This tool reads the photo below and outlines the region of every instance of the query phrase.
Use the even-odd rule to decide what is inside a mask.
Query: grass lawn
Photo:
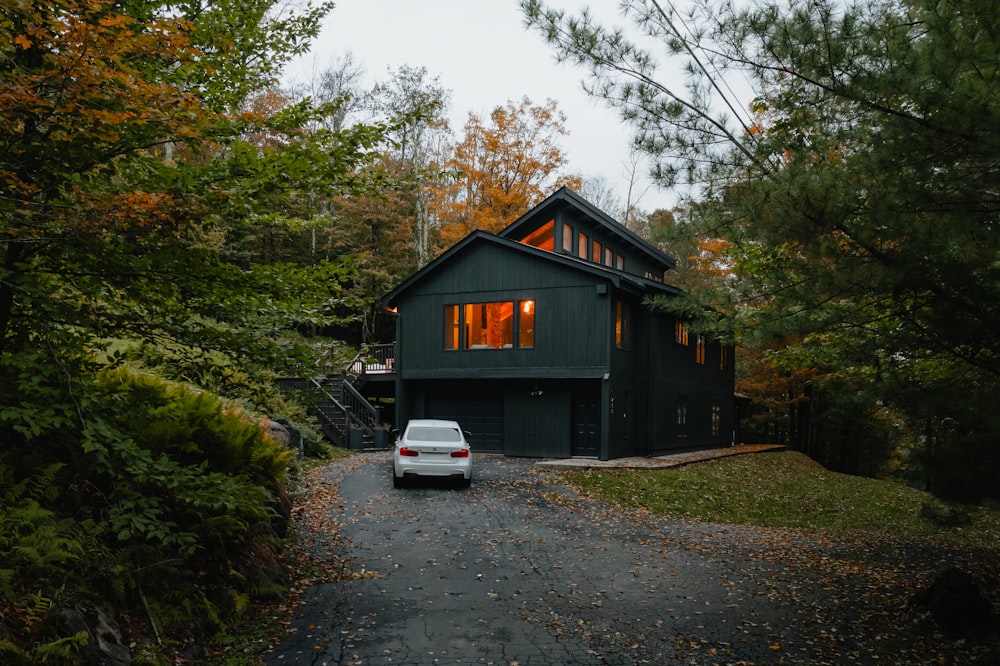
[[[936,537],[958,545],[1000,549],[1000,507],[945,504],[928,493],[901,484],[830,472],[801,453],[786,451],[743,455],[668,469],[566,471],[565,478],[586,494],[615,505],[648,510],[656,514],[707,522],[775,527],[877,532],[902,537]]]

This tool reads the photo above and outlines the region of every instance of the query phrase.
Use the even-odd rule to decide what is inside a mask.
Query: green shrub
[[[279,544],[275,529],[287,515],[289,503],[284,481],[295,454],[267,437],[254,416],[208,393],[124,368],[94,373],[83,362],[75,367],[69,362],[57,367],[0,365],[0,426],[0,588],[5,600],[0,610],[0,653],[28,661],[77,649],[80,637],[59,635],[57,624],[32,614],[31,593],[50,600],[53,608],[86,600],[106,607],[119,617],[147,618],[168,641],[199,640],[225,629],[226,623],[253,597],[277,592],[282,581],[275,552]]]

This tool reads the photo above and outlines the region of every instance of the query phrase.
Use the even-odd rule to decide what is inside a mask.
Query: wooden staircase
[[[284,378],[276,381],[283,391],[293,391],[306,394],[304,399],[310,406],[308,413],[316,418],[324,435],[337,446],[353,449],[381,449],[390,447],[388,431],[391,424],[383,422],[381,409],[371,403],[362,390],[370,374],[380,375],[383,379],[393,375],[394,344],[367,347],[355,357],[343,372],[314,378]]]

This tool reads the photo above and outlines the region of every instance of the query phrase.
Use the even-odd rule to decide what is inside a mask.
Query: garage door
[[[454,420],[470,433],[473,451],[479,451],[495,453],[503,453],[503,398],[501,394],[481,394],[478,390],[474,391],[470,390],[464,394],[454,394],[427,396],[426,412],[429,418],[436,418]]]

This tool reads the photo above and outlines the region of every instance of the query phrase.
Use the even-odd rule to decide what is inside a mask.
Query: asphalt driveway
[[[368,453],[328,467],[313,483],[337,484],[338,502],[323,509],[337,525],[337,537],[313,543],[319,557],[344,562],[344,580],[310,587],[302,597],[288,637],[267,656],[267,664],[485,664],[535,666],[607,664],[878,663],[867,643],[876,639],[903,663],[935,662],[934,649],[919,642],[919,619],[902,611],[901,580],[928,573],[950,554],[933,548],[897,561],[895,544],[859,552],[811,535],[691,523],[623,512],[574,496],[552,473],[534,469],[531,460],[479,455],[471,489],[429,483],[395,491],[391,484],[389,455]],[[902,628],[894,634],[867,621],[881,613]],[[907,569],[913,558],[926,563],[922,572]]]

